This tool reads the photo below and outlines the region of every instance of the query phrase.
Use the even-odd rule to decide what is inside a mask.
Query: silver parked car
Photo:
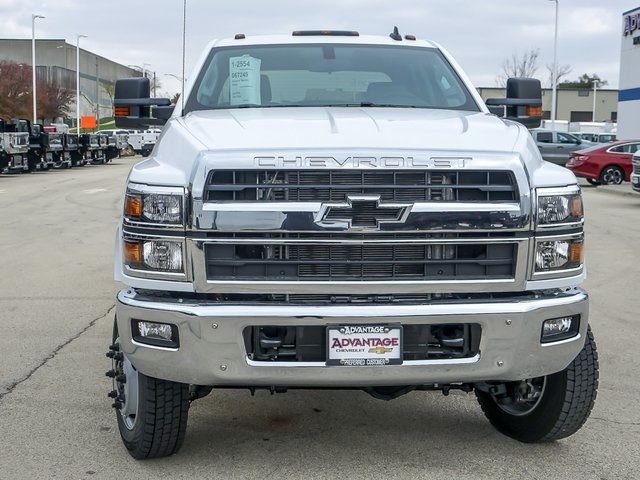
[[[581,139],[574,135],[569,133],[542,129],[532,129],[531,133],[541,153],[544,160],[563,166],[566,164],[570,156],[571,152],[583,149],[594,145],[596,143]]]

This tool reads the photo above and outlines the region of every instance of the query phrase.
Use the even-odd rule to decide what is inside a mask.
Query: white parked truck
[[[303,31],[288,35],[235,37],[210,43],[186,86],[184,103],[173,108],[167,99],[151,99],[147,78],[122,79],[116,83],[116,124],[120,129],[165,125],[151,156],[131,169],[116,243],[115,278],[126,286],[117,296],[116,319],[110,349],[113,404],[123,442],[135,458],[161,457],[176,452],[184,439],[190,402],[220,388],[265,389],[274,393],[299,388],[360,389],[387,401],[413,390],[474,392],[489,421],[501,432],[523,442],[544,442],[570,436],[584,424],[595,401],[598,379],[597,353],[588,322],[588,295],[580,287],[585,277],[582,196],[573,173],[543,160],[528,130],[541,124],[541,83],[532,79],[509,79],[506,98],[484,102],[455,60],[439,44],[394,32],[389,36],[360,36],[357,32]]]
[[[0,119],[0,173],[6,170],[10,172],[29,171],[28,159],[29,143],[29,133],[26,127],[25,123],[17,121],[9,122]]]
[[[135,153],[146,157],[150,155],[157,141],[161,131],[158,129],[148,129],[146,130],[128,134],[128,144]]]

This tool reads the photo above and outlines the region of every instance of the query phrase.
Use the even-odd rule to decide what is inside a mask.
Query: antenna
[[[185,67],[186,45],[186,22],[187,4],[187,0],[183,0],[183,25],[182,48],[182,74],[181,97],[180,95],[181,103],[181,113],[184,113],[185,102],[184,98],[185,92]]]
[[[402,41],[402,37],[399,33],[398,27],[396,26],[394,26],[393,32],[389,35],[391,39],[398,41]]]

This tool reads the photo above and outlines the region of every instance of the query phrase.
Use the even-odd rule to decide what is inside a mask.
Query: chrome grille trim
[[[303,152],[274,152],[269,150],[250,152],[242,150],[203,153],[191,178],[190,190],[193,198],[187,229],[187,253],[192,265],[195,291],[204,293],[273,294],[370,294],[374,295],[401,294],[499,292],[512,292],[524,289],[529,273],[532,227],[532,193],[527,172],[518,154],[495,152],[485,152],[470,157],[469,152],[449,152],[445,160],[451,165],[448,170],[440,161],[443,152],[404,151],[404,158],[415,158],[414,167],[407,165],[360,164],[357,168],[348,163],[344,166],[324,160],[324,165],[311,165],[289,162],[288,158],[315,158],[319,155],[326,159],[326,152],[311,149]],[[510,172],[517,192],[513,200],[496,202],[478,201],[449,201],[445,200],[412,202],[409,214],[404,222],[383,224],[362,234],[362,238],[336,239],[332,235],[350,235],[358,231],[347,226],[330,226],[316,223],[317,216],[327,201],[207,201],[207,188],[210,172],[222,170],[271,171],[276,170],[317,171],[324,166],[333,171],[350,171],[358,176],[365,172],[421,171],[430,170]],[[357,245],[367,242],[373,244],[471,244],[475,242],[487,244],[510,243],[517,245],[516,265],[511,279],[464,280],[399,279],[387,280],[333,279],[329,281],[310,278],[295,280],[207,280],[205,249],[207,245],[231,241],[236,244],[251,245],[251,240],[263,245],[267,236],[270,244],[295,245],[310,240],[323,245]],[[377,151],[361,151],[358,155],[370,157],[395,156],[400,152],[381,149]],[[354,155],[353,149],[338,149],[334,154],[336,159]],[[257,162],[258,158],[282,159],[278,155],[285,155],[286,161]],[[278,239],[273,237],[299,235],[297,239]],[[436,234],[449,238],[435,238]],[[399,238],[387,238],[393,234]]]
[[[209,171],[203,197],[206,202],[238,201],[251,202],[271,201],[276,202],[342,202],[352,195],[377,195],[382,201],[395,202],[464,202],[468,201],[483,202],[514,202],[518,197],[517,183],[511,172],[502,170],[396,170],[335,170],[331,169],[317,170],[294,169],[252,170],[225,170],[217,169]]]

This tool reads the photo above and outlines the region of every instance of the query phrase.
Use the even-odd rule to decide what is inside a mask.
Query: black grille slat
[[[428,201],[516,201],[518,197],[517,185],[512,173],[505,171],[437,171],[415,170],[238,170],[231,175],[225,170],[212,171],[208,176],[205,192],[205,201],[312,201],[316,202],[345,201],[349,195],[378,195],[385,201],[421,202]]]
[[[491,244],[391,244],[387,243],[334,245],[313,243],[290,245],[269,245],[267,240],[265,245],[254,245],[232,248],[224,244],[207,244],[205,250],[208,280],[298,280],[302,279],[331,280],[335,279],[348,280],[386,279],[391,280],[407,279],[420,280],[483,279],[505,279],[514,277],[517,248],[516,243],[505,243],[495,247]]]

